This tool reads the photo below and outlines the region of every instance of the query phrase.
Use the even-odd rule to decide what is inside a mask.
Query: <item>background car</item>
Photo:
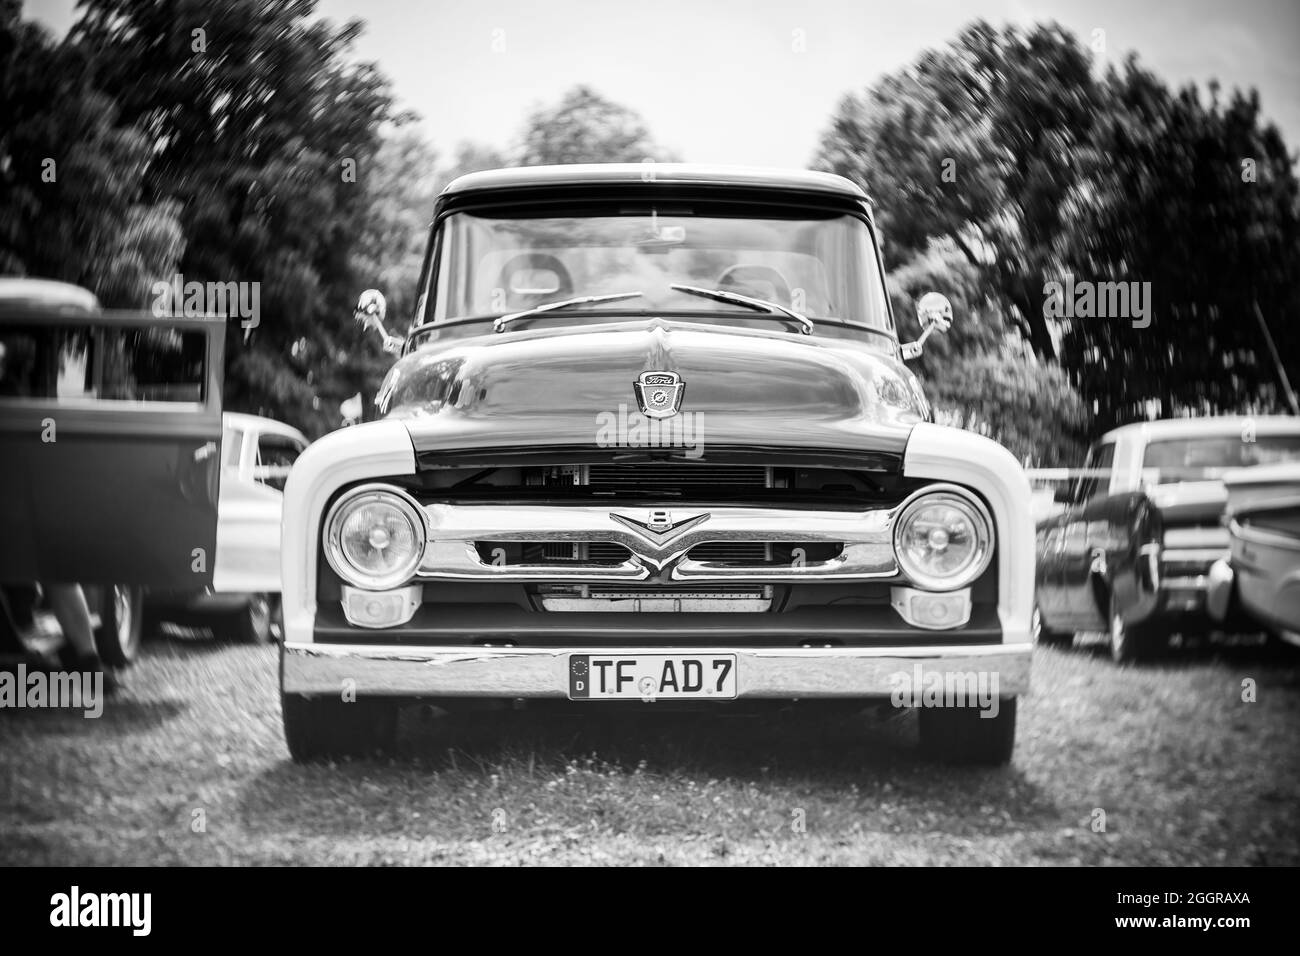
[[[217,556],[212,586],[199,592],[151,592],[147,598],[147,627],[153,628],[163,623],[209,628],[220,639],[251,643],[266,643],[278,632],[280,611],[280,526],[284,484],[292,466],[309,442],[304,434],[286,423],[260,416],[228,412],[223,414],[222,462],[217,527]]]
[[[1105,434],[1089,451],[1082,474],[1059,494],[1063,508],[1040,522],[1037,529],[1037,609],[1041,641],[1068,644],[1076,631],[1106,630],[1114,660],[1132,662],[1165,647],[1171,633],[1203,633],[1217,626],[1205,605],[1211,566],[1229,553],[1229,532],[1222,522],[1227,495],[1223,479],[1228,470],[1260,463],[1300,460],[1300,419],[1288,416],[1178,419],[1128,425]]]
[[[89,290],[60,282],[23,278],[0,280],[0,499],[0,582],[7,591],[0,629],[11,652],[23,651],[16,628],[39,600],[38,582],[81,584],[90,606],[99,656],[110,666],[131,664],[140,646],[145,589],[192,590],[210,586],[215,558],[221,429],[221,393],[224,320],[206,316],[161,318],[146,312],[104,311]]]
[[[1218,560],[1212,569],[1208,602],[1212,615],[1227,623],[1236,623],[1245,617],[1249,623],[1266,628],[1275,638],[1300,647],[1300,463],[1261,466],[1228,473],[1224,478],[1228,496],[1227,514],[1231,556]]]

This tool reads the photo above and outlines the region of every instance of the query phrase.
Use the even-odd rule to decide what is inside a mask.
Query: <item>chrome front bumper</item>
[[[612,655],[680,653],[689,655],[728,654],[737,658],[738,698],[760,699],[889,697],[902,673],[914,680],[918,665],[923,676],[957,673],[998,674],[997,695],[1015,696],[1028,692],[1032,643],[964,646],[785,648],[712,647],[706,648],[645,647],[612,649],[607,647],[533,648],[469,646],[459,647],[427,647],[286,643],[282,649],[282,688],[288,694],[335,695],[351,689],[359,696],[522,698],[567,698],[569,654]]]

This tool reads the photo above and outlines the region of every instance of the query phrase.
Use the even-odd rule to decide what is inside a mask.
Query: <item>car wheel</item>
[[[1011,760],[1014,747],[1016,722],[1016,698],[1000,698],[997,716],[985,717],[977,707],[921,707],[919,717],[921,750],[928,758],[954,764],[1002,766]]]
[[[111,667],[125,667],[131,665],[138,655],[142,641],[143,609],[143,596],[141,588],[122,585],[115,585],[103,589],[100,604],[100,626],[94,630],[94,638],[97,651],[102,661]]]
[[[1117,663],[1137,663],[1149,659],[1165,646],[1168,636],[1158,625],[1147,622],[1140,624],[1129,624],[1125,622],[1113,596],[1109,600],[1108,631],[1109,645],[1113,661]]]
[[[1044,645],[1067,648],[1072,645],[1074,637],[1074,631],[1058,631],[1048,628],[1043,622],[1040,608],[1035,604],[1031,626],[1035,636],[1035,642]]]
[[[373,699],[349,701],[333,698],[312,698],[290,694],[282,694],[282,714],[286,740],[292,759],[300,763],[351,757],[371,757],[391,751],[395,747],[398,710],[397,702]]]
[[[253,594],[239,610],[228,615],[216,628],[218,638],[235,643],[266,644],[272,640],[272,616],[270,598],[265,594]]]

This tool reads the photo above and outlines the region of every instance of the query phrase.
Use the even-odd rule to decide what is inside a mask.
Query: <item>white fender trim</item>
[[[408,431],[399,421],[379,421],[344,428],[329,434],[308,447],[295,463],[285,486],[281,531],[282,599],[285,643],[312,643],[316,609],[317,571],[321,522],[329,499],[341,486],[361,480],[415,474],[416,466],[414,449]]]
[[[930,423],[920,423],[913,428],[904,456],[904,474],[908,477],[950,482],[966,486],[981,495],[992,512],[997,534],[999,614],[1005,643],[1028,643],[1032,641],[1031,619],[1034,600],[1035,530],[1030,508],[1031,488],[1022,467],[1012,454],[996,442],[972,432]]]

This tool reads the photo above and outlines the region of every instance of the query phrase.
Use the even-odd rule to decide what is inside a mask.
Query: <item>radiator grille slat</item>
[[[604,463],[587,466],[585,478],[588,485],[651,491],[660,488],[738,487],[747,488],[764,488],[769,486],[769,468],[761,466],[695,465],[673,462],[640,464]]]

